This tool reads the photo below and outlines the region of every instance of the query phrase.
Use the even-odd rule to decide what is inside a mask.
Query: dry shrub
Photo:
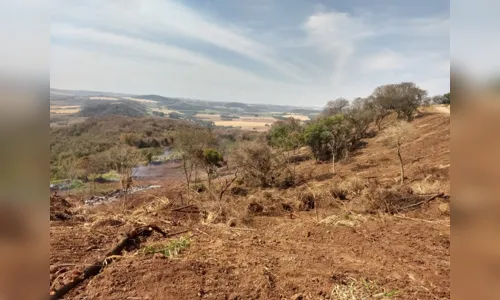
[[[380,211],[392,214],[413,209],[418,207],[417,204],[424,200],[429,195],[423,195],[415,194],[411,188],[407,186],[403,186],[395,188],[374,188],[367,190],[362,197],[366,200],[364,209],[368,212],[374,213],[372,212]]]
[[[312,159],[312,156],[308,153],[304,154],[302,154],[292,155],[288,160],[289,163],[297,163],[305,161]]]
[[[439,181],[432,181],[432,182],[426,179],[420,182],[414,182],[411,186],[411,187],[416,193],[421,194],[425,194],[436,193],[440,192],[441,188],[441,185]]]
[[[357,196],[361,195],[362,191],[366,188],[366,186],[363,180],[356,176],[352,176],[340,184],[341,188],[349,193],[354,195]]]
[[[233,186],[230,191],[232,195],[243,196],[247,196],[249,191],[246,189],[240,186]]]
[[[329,191],[331,195],[334,199],[345,200],[347,200],[348,191],[336,184],[335,184]]]
[[[253,201],[248,205],[247,210],[250,215],[253,215],[258,214],[263,212],[264,208],[262,205],[256,202]]]
[[[202,219],[202,223],[207,224],[225,223],[230,217],[231,213],[227,203],[212,201],[208,201],[203,203],[202,207],[200,209]]]

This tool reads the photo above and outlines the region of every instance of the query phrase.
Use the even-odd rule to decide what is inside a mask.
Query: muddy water
[[[155,161],[146,166],[142,165],[137,167],[133,169],[134,178],[143,179],[149,179],[172,178],[178,178],[182,177],[181,166],[181,161],[167,161],[163,162],[163,160],[166,160],[171,153],[171,149],[166,149],[164,153],[161,156],[157,157]]]

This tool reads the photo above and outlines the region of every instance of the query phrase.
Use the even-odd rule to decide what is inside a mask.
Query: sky
[[[449,92],[450,53],[450,2],[443,0],[404,1],[388,0],[357,0],[347,1],[305,0],[190,0],[183,1],[165,0],[71,0],[53,0],[50,39],[51,88],[90,90],[137,94],[158,94],[164,96],[251,103],[266,103],[321,107],[329,100],[341,97],[350,99],[368,96],[377,86],[411,80],[432,95]]]

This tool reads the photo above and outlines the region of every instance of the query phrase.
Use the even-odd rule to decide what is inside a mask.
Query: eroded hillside
[[[171,179],[167,182],[145,180],[136,184],[162,184],[161,188],[131,195],[125,204],[119,201],[90,207],[82,204],[82,196],[68,197],[67,202],[52,198],[54,214],[60,209],[67,217],[51,222],[51,286],[56,290],[82,275],[85,268],[96,262],[102,263],[110,250],[128,233],[141,226],[154,224],[167,233],[168,238],[153,232],[137,239],[119,255],[114,255],[101,265],[100,273],[70,290],[64,299],[450,299],[450,219],[449,214],[450,174],[450,117],[429,107],[420,112],[412,123],[411,138],[400,148],[405,169],[405,185],[399,186],[399,164],[397,154],[383,142],[384,130],[391,127],[394,119],[384,120],[384,129],[372,137],[362,140],[365,144],[336,165],[335,175],[330,174],[331,165],[308,159],[294,165],[303,182],[291,188],[249,188],[237,184],[228,190],[224,201],[210,200],[209,191],[200,188],[190,196],[185,195],[181,179]],[[301,154],[308,157],[308,149],[300,149]]]

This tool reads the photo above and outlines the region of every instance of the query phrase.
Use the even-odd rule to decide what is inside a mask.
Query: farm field
[[[79,112],[80,110],[80,106],[68,106],[60,105],[62,106],[56,105],[51,105],[50,108],[50,113],[53,114],[74,114]]]
[[[277,119],[270,117],[248,117],[242,116],[238,118],[234,118],[233,120],[222,120],[220,115],[204,114],[196,114],[195,117],[200,119],[214,122],[216,126],[237,127],[242,129],[249,130],[266,131],[273,123],[277,121]]]

